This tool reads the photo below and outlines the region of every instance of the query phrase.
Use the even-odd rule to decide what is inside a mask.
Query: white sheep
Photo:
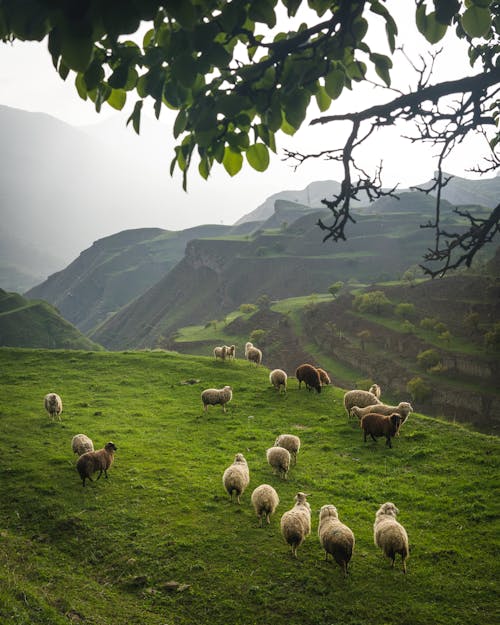
[[[93,442],[89,437],[84,434],[78,434],[72,437],[71,445],[73,452],[80,456],[85,453],[89,451],[94,451],[94,447]]]
[[[222,480],[224,488],[230,496],[232,503],[233,499],[233,492],[236,496],[238,504],[240,504],[240,497],[248,486],[250,479],[248,464],[243,454],[237,452],[233,464],[226,468],[223,474]]]
[[[370,413],[375,413],[389,416],[394,413],[398,414],[402,417],[401,425],[406,421],[409,415],[414,410],[409,402],[400,402],[396,407],[379,402],[364,407],[360,407],[356,405],[352,406],[350,414],[357,417],[360,420],[364,416]]]
[[[105,447],[96,451],[89,451],[83,454],[78,458],[76,466],[82,480],[82,485],[85,486],[85,480],[88,479],[93,482],[91,475],[99,470],[98,480],[104,471],[104,473],[106,480],[108,478],[107,471],[113,463],[114,457],[114,452],[118,449],[113,442],[108,442]]]
[[[374,525],[374,541],[375,545],[381,548],[386,556],[391,559],[393,568],[394,566],[396,554],[401,554],[403,571],[406,574],[406,560],[409,556],[409,544],[407,532],[403,526],[396,520],[396,515],[400,512],[392,502],[387,502],[382,504],[376,513]]]
[[[227,348],[224,344],[224,346],[217,346],[213,349],[213,353],[216,361],[218,357],[222,360],[225,360],[227,353]]]
[[[377,397],[377,399],[380,399],[381,393],[381,389],[379,385],[377,384],[372,384],[369,390],[369,391]]]
[[[267,460],[274,472],[278,471],[279,476],[283,479],[287,479],[287,474],[290,467],[291,459],[291,455],[289,451],[283,447],[275,446],[267,449],[266,454]]]
[[[254,343],[248,342],[245,345],[245,349],[244,356],[245,354],[245,359],[247,358],[248,350],[254,347],[253,344]]]
[[[221,389],[217,389],[213,388],[202,390],[201,397],[202,401],[204,410],[206,412],[209,405],[215,405],[219,404],[223,406],[223,411],[226,412],[226,408],[225,406],[232,398],[232,391],[231,387],[226,385]]]
[[[301,442],[299,437],[295,435],[289,434],[280,434],[276,439],[274,445],[278,447],[282,447],[286,449],[290,452],[291,459],[295,465],[297,460],[297,455],[300,449]]]
[[[368,391],[356,389],[346,392],[344,395],[344,406],[347,412],[348,417],[352,416],[351,415],[351,411],[354,406],[361,408],[367,406],[371,406],[382,403],[374,394]]]
[[[325,551],[325,560],[328,560],[328,554],[330,554],[338,565],[342,568],[345,577],[347,574],[347,568],[352,556],[355,543],[355,538],[351,529],[347,526],[339,521],[337,509],[334,505],[323,505],[320,510],[319,517],[318,534],[321,545]]]
[[[228,359],[234,359],[235,357],[235,345],[230,345],[232,346],[224,346],[226,349],[226,355]]]
[[[246,357],[248,361],[256,363],[258,365],[262,363],[262,357],[263,359],[262,351],[258,348],[251,346],[246,353]]]
[[[54,393],[48,393],[44,398],[44,405],[46,410],[53,420],[57,416],[60,421],[61,419],[60,414],[62,413],[63,407],[61,398],[58,394]]]
[[[270,372],[269,379],[271,385],[275,387],[281,394],[282,388],[286,394],[287,386],[287,375],[285,371],[281,369],[275,369]]]
[[[251,502],[254,508],[256,514],[259,519],[259,526],[262,527],[264,517],[269,525],[270,522],[270,517],[275,511],[279,503],[279,498],[278,494],[274,488],[267,484],[262,484],[253,490],[251,497]]]
[[[293,508],[282,515],[280,523],[282,534],[285,540],[291,547],[292,556],[297,558],[297,549],[311,532],[311,513],[310,506],[306,499],[308,495],[299,491],[295,497],[295,504]]]

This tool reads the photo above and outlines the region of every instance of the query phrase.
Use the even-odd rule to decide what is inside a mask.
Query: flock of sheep
[[[375,384],[368,390],[354,390],[344,393],[344,404],[348,417],[357,416],[364,433],[365,443],[369,434],[373,440],[384,435],[388,446],[413,409],[409,402],[401,402],[396,406],[384,404],[380,399],[380,387]],[[346,576],[355,544],[353,531],[339,520],[337,509],[334,505],[328,504],[321,507],[319,515],[318,536],[326,558],[330,555],[341,568]],[[409,555],[408,537],[404,527],[395,519],[399,511],[393,503],[385,502],[376,512],[374,526],[374,542],[394,564],[396,555],[401,554],[403,571],[406,572],[406,560]],[[95,451],[92,440],[84,434],[77,434],[72,439],[71,448],[78,457],[76,466],[84,487],[86,480],[92,481],[92,475],[99,470],[98,480],[103,473],[108,478],[107,472],[114,460],[115,444],[110,441],[101,449]],[[311,511],[306,492],[298,492],[295,496],[295,505],[281,516],[280,525],[283,538],[290,546],[293,557],[297,557],[297,550],[311,531]],[[281,433],[266,453],[267,463],[282,479],[286,479],[291,465],[296,463],[301,443],[299,436]],[[237,453],[233,463],[224,470],[222,480],[224,488],[231,498],[240,503],[240,497],[249,485],[250,475],[247,462],[243,454]],[[277,491],[269,484],[261,484],[252,491],[251,501],[261,527],[265,518],[268,524],[280,501]],[[303,381],[308,390],[315,390],[320,394],[322,386],[330,384],[330,379],[326,371],[306,363],[299,366],[295,373],[300,388]],[[226,413],[226,405],[232,398],[232,388],[227,385],[220,389],[210,388],[202,391],[201,396],[204,412],[211,405],[220,405]],[[62,399],[55,393],[48,393],[44,399],[45,408],[51,417],[61,419]],[[288,377],[284,369],[273,369],[269,376],[270,384],[280,392],[286,393]],[[262,351],[248,342],[245,346],[245,358],[258,365],[262,363]],[[235,359],[235,346],[216,346],[213,351],[215,359]]]

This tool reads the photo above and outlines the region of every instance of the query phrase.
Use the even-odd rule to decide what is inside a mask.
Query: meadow
[[[97,625],[253,625],[374,624],[414,625],[498,622],[499,532],[499,439],[447,422],[412,413],[389,450],[382,441],[365,443],[357,422],[347,419],[342,405],[343,389],[327,386],[321,394],[299,390],[294,378],[285,397],[269,387],[268,370],[240,360],[228,362],[161,351],[121,352],[54,351],[4,348],[0,350],[0,623],[11,625],[58,625],[70,622]],[[402,574],[399,558],[394,569],[374,545],[372,527],[376,510],[384,501],[393,501],[400,510],[399,520],[407,529],[411,543],[407,575]],[[317,536],[319,507],[329,502],[337,506],[340,519],[352,528],[357,540],[347,579],[336,564],[325,560]],[[119,448],[108,478],[81,486],[71,447],[71,437],[82,431],[91,437],[97,449],[110,440]],[[312,532],[293,559],[280,534],[279,520],[299,490],[308,493],[312,511]],[[298,433],[303,445],[287,482],[276,477],[266,463],[265,452],[279,433]],[[222,486],[222,473],[240,451],[249,463],[251,482],[239,505],[231,503]],[[251,491],[262,482],[275,486],[281,502],[269,526],[260,528],[250,502]],[[234,396],[225,414],[218,405],[203,413],[199,394],[204,388],[231,384]],[[62,421],[51,421],[43,408],[43,396],[51,390],[60,393],[64,406]]]

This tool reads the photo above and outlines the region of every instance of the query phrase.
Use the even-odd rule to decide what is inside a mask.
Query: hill
[[[321,243],[321,234],[316,224],[319,216],[325,217],[326,213],[308,210],[302,214],[295,204],[277,204],[276,213],[252,233],[241,237],[221,237],[188,242],[184,259],[153,287],[101,325],[91,336],[110,349],[154,347],[180,327],[223,317],[242,303],[255,301],[263,293],[276,300],[315,292],[325,292],[333,281],[354,279],[367,283],[400,278],[407,269],[421,260],[421,254],[432,242],[432,233],[419,225],[429,219],[434,203],[426,196],[416,192],[403,195],[403,199],[381,202],[379,211],[375,202],[372,213],[356,216],[357,224],[349,224],[348,240],[337,244]],[[450,204],[443,202],[443,219],[448,225],[457,223]],[[402,200],[405,210],[398,210]]]
[[[57,349],[98,350],[103,348],[78,331],[75,327],[62,317],[56,309],[43,300],[29,300],[16,293],[10,293],[0,289],[0,346],[23,347],[39,347]]]
[[[389,450],[382,441],[365,443],[358,425],[345,419],[340,388],[326,388],[321,395],[300,391],[292,379],[285,397],[269,387],[268,370],[239,360],[228,363],[161,352],[102,353],[0,349],[0,369],[2,373],[0,465],[3,486],[0,501],[0,620],[7,623],[38,625],[89,622],[110,625],[142,624],[225,625],[229,622],[304,625],[330,623],[388,625],[454,625],[470,613],[471,619],[493,624],[497,608],[495,582],[498,572],[497,536],[499,440],[414,413]],[[385,501],[395,501],[411,541],[407,576],[391,566],[373,544],[372,527],[376,509]],[[327,502],[337,505],[340,517],[355,533],[356,545],[347,580],[333,562],[326,562],[317,538],[318,510]],[[113,439],[118,449],[108,478],[81,487],[70,445],[73,433],[86,432],[98,447]],[[280,534],[279,519],[292,506],[297,491],[308,492],[312,510],[312,532],[293,559]],[[273,475],[265,460],[265,451],[282,431],[299,434],[303,445],[286,482]],[[238,451],[245,453],[252,479],[239,507],[224,492],[220,476]],[[281,502],[269,526],[260,529],[249,501],[252,490],[263,481],[275,486]],[[229,382],[235,394],[225,415],[218,406],[202,414],[199,392],[206,386],[219,387]],[[65,406],[61,422],[50,422],[41,402],[47,389],[60,392]]]

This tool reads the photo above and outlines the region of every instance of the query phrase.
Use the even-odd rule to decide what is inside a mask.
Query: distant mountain
[[[0,289],[0,346],[59,349],[102,350],[101,346],[95,343],[82,334],[71,324],[66,320],[62,318],[58,311],[46,302],[38,300],[29,300],[16,293],[10,293]]]
[[[65,269],[52,275],[44,282],[26,292],[26,297],[44,299],[56,306],[63,316],[78,327],[83,332],[88,332],[101,323],[111,314],[143,293],[161,278],[180,261],[184,254],[186,243],[192,239],[224,235],[231,231],[231,226],[215,225],[206,225],[175,232],[154,228],[129,230],[98,240],[89,248],[84,251]]]
[[[420,228],[420,224],[428,220],[434,208],[433,202],[424,195],[416,192],[403,195],[402,200],[387,198],[381,199],[378,212],[355,216],[357,224],[349,224],[347,242],[322,244],[316,223],[319,217],[329,218],[326,212],[309,210],[286,225],[287,210],[296,217],[297,205],[290,203],[281,204],[281,214],[272,216],[252,234],[240,237],[232,236],[194,240],[187,244],[185,257],[155,285],[100,326],[91,334],[92,338],[110,349],[153,347],[169,336],[179,327],[212,319],[218,319],[244,302],[253,302],[262,294],[278,299],[316,292],[326,292],[329,285],[338,280],[346,281],[352,278],[367,283],[400,278],[406,269],[421,261],[422,252],[432,243],[432,231]],[[443,202],[443,218],[448,225],[458,223],[448,203]]]
[[[490,178],[482,178],[477,180],[471,179],[466,179],[456,176],[452,176],[450,180],[441,192],[441,197],[456,206],[471,205],[479,205],[492,209],[500,202],[500,173],[494,177]],[[432,180],[415,186],[423,189],[429,189],[433,184]],[[437,191],[431,191],[430,195],[435,196]],[[451,174],[445,174],[446,177]]]

